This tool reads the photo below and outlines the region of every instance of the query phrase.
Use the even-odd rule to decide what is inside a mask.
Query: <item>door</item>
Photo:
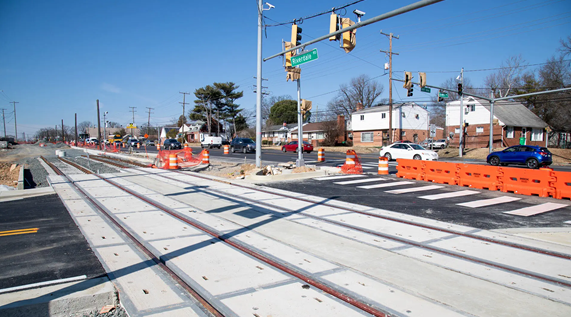
[[[513,146],[503,151],[503,154],[501,158],[501,162],[504,163],[516,163],[518,159],[517,158],[519,154],[518,152],[520,151],[520,146]]]

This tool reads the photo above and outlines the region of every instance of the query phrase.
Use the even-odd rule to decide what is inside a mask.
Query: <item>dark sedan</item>
[[[233,153],[237,151],[240,151],[244,153],[253,152],[255,152],[256,148],[256,144],[252,139],[246,138],[235,138],[231,141],[230,146],[231,152]]]
[[[298,149],[298,141],[292,141],[281,147],[283,152],[292,151],[297,153]],[[313,151],[313,147],[309,142],[303,141],[303,151],[309,153],[310,153]]]
[[[552,164],[552,153],[545,147],[525,145],[516,145],[508,148],[502,151],[494,152],[490,153],[487,158],[487,162],[493,166],[513,164],[525,165],[529,168],[534,169],[538,168],[542,166],[547,166]]]
[[[179,142],[175,139],[168,139],[164,141],[163,146],[165,150],[182,149],[182,146],[180,142]]]

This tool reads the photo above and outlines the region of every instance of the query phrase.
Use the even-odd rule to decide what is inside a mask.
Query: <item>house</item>
[[[198,121],[191,122],[190,124],[182,124],[184,125],[179,128],[179,134],[187,136],[186,137],[186,141],[191,143],[196,142],[200,142],[200,133],[202,132],[206,132],[206,123],[203,121],[198,120]]]
[[[351,119],[353,140],[353,145],[358,146],[380,146],[387,145],[389,141],[388,133],[389,125],[389,105],[381,105],[365,109],[358,103],[357,110],[352,115]],[[407,140],[416,143],[421,142],[429,137],[429,117],[427,109],[413,102],[399,104],[393,104],[392,119],[392,138],[393,142],[400,140],[404,141]],[[437,134],[436,138],[442,137]]]
[[[546,140],[547,136],[545,130],[548,126],[546,123],[522,104],[514,101],[499,101],[494,103],[493,132],[493,147],[505,147],[522,144],[542,146],[546,146]],[[483,99],[472,97],[464,97],[463,101],[464,111],[463,118],[466,125],[465,130],[465,147],[472,148],[488,147],[490,135],[490,102]],[[457,147],[459,143],[460,125],[460,101],[456,100],[446,104],[446,122],[447,134],[450,138],[450,145]]]
[[[265,140],[269,141],[273,144],[277,144],[279,142],[284,143],[291,139],[291,131],[293,128],[297,128],[297,123],[289,124],[284,123],[283,125],[275,125],[269,126],[263,129],[261,137],[262,137],[262,141]]]
[[[341,143],[347,140],[348,136],[347,131],[347,123],[343,115],[338,115],[336,121],[324,122],[308,123],[304,124],[302,128],[303,134],[303,140],[310,142],[313,146],[317,146],[325,140],[327,132],[328,127],[327,123],[337,123],[336,125],[339,132],[339,136],[335,139],[336,143]],[[298,138],[297,123],[291,131],[291,140],[297,140]]]

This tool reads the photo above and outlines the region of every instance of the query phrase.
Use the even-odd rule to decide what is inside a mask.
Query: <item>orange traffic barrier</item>
[[[346,160],[345,164],[341,167],[341,171],[346,174],[362,174],[363,172],[362,166],[358,157],[355,151],[353,150],[348,150],[346,153]]]
[[[387,175],[389,174],[389,170],[388,159],[385,157],[379,157],[378,168],[378,175]]]
[[[554,185],[555,178],[551,176],[552,169],[548,168],[543,168],[538,170],[515,168],[498,168],[498,170],[502,172],[502,182],[503,182],[501,190],[503,192],[512,192],[517,194],[530,195],[536,195],[542,197],[556,196],[556,188],[550,185]]]
[[[482,189],[495,190],[502,190],[502,175],[497,167],[473,164],[459,164],[458,179],[458,186]]]
[[[397,172],[396,176],[400,178],[410,179],[417,180],[424,180],[424,169],[425,165],[424,161],[419,160],[405,159],[397,159]]]
[[[442,184],[458,185],[459,176],[459,164],[442,162],[430,161],[426,161],[425,164],[424,175],[425,173],[424,180],[427,181]]]
[[[176,154],[170,154],[169,157],[169,165],[168,169],[179,169],[178,163],[178,159]]]
[[[225,155],[229,154],[229,145],[224,145],[224,153]]]
[[[560,199],[566,198],[571,200],[571,172],[555,172],[551,170],[550,173],[552,183],[555,187],[555,198]]]
[[[324,150],[323,148],[319,148],[318,151],[318,162],[325,162],[324,154]]]
[[[209,151],[206,149],[204,149],[201,155],[202,155],[202,164],[206,164],[209,165]]]

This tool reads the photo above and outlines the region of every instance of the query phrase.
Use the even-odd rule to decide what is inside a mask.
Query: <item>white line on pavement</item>
[[[396,194],[407,193],[422,191],[432,190],[437,189],[443,188],[445,186],[434,185],[430,185],[426,186],[401,189],[386,191],[386,193]]]
[[[478,200],[464,203],[460,203],[456,205],[467,207],[474,208],[493,205],[498,204],[510,202],[520,200],[521,198],[512,197],[508,196],[501,196],[501,197],[490,199]]]
[[[339,179],[350,178],[361,177],[365,177],[365,175],[343,175],[341,176],[330,176],[314,178],[312,179],[319,180],[326,180]]]
[[[394,182],[382,184],[373,185],[361,186],[357,186],[357,188],[370,189],[387,187],[403,185],[412,184],[415,182],[402,181],[400,182]]]
[[[458,191],[446,193],[436,194],[432,195],[420,196],[419,198],[423,199],[432,200],[436,200],[441,199],[458,197],[476,194],[480,193],[478,191],[464,190],[462,191]]]
[[[361,183],[370,182],[380,181],[384,181],[388,180],[388,179],[377,177],[373,178],[359,180],[355,180],[339,182],[335,182],[334,184],[344,185],[351,184]]]
[[[569,206],[565,204],[551,203],[545,203],[539,205],[527,207],[511,211],[505,212],[503,213],[514,215],[525,216],[525,217],[534,215],[554,210],[562,208]]]

